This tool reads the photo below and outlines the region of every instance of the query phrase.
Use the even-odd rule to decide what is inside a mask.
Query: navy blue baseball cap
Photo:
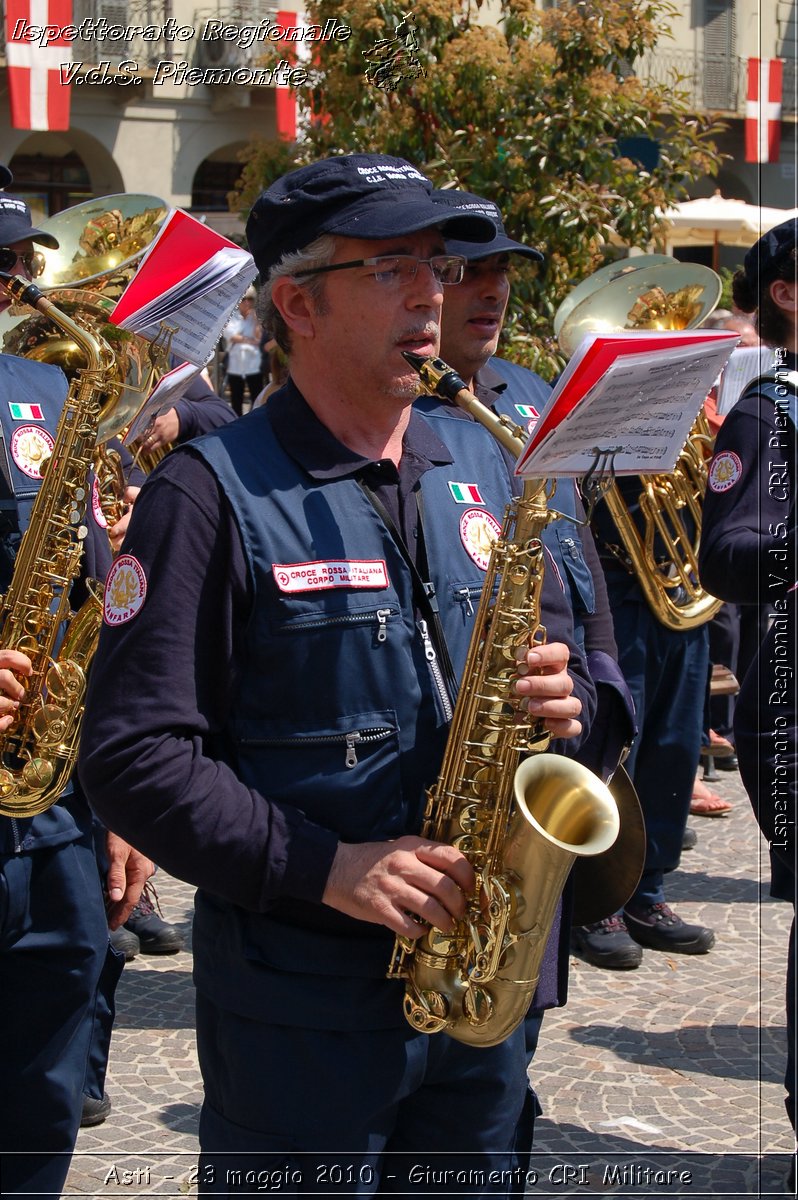
[[[454,203],[448,216],[433,202],[436,194],[429,179],[403,158],[377,154],[351,154],[318,161],[284,175],[262,193],[252,208],[246,227],[247,243],[263,279],[285,254],[299,250],[324,233],[355,238],[382,240],[439,226],[445,234],[484,242],[495,236],[495,225],[483,212],[458,212]]]
[[[9,168],[4,164],[0,162],[0,189],[7,187],[13,182],[13,176]]]
[[[24,201],[19,198],[0,192],[0,245],[9,246],[21,241],[30,240],[56,250],[60,245],[56,238],[50,234],[33,227],[30,209]]]
[[[786,257],[798,245],[798,217],[793,217],[773,228],[763,235],[746,254],[744,258],[744,274],[753,287],[757,288],[763,279],[767,280],[775,275]]]
[[[435,192],[434,197],[435,203],[446,206],[456,207],[464,212],[482,216],[491,220],[494,227],[494,236],[490,242],[481,241],[477,244],[464,238],[446,236],[447,253],[460,255],[471,261],[478,261],[498,253],[510,253],[519,254],[537,261],[543,261],[544,255],[535,248],[513,240],[506,234],[501,213],[498,207],[494,202],[474,194],[454,189]]]

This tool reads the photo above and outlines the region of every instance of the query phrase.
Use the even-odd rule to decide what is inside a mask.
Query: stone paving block
[[[712,785],[736,806],[724,821],[690,820],[699,840],[669,879],[669,901],[685,918],[709,924],[716,932],[716,946],[708,955],[692,957],[645,951],[641,968],[627,972],[601,971],[573,957],[568,1007],[547,1013],[530,1074],[545,1110],[537,1125],[533,1165],[540,1179],[528,1188],[529,1197],[613,1195],[649,1200],[653,1196],[729,1196],[782,1195],[793,1138],[783,1109],[784,1031],[783,992],[790,909],[767,896],[767,856],[737,774]],[[66,1189],[66,1196],[183,1196],[196,1192],[196,1135],[202,1091],[193,1037],[193,993],[189,950],[167,958],[141,955],[126,967],[118,990],[118,1012],[107,1085],[114,1107],[105,1125],[81,1132]],[[179,924],[190,942],[192,888],[159,872],[157,882],[165,919]],[[692,1171],[692,1184],[645,1182],[645,1167],[651,1171]],[[125,1185],[102,1181],[115,1163],[142,1176]],[[587,1172],[590,1186],[562,1182],[565,1168]]]

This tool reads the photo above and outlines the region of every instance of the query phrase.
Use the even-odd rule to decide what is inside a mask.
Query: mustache
[[[409,340],[430,340],[437,343],[440,336],[440,328],[437,322],[431,321],[427,321],[423,325],[419,325],[408,328],[401,332],[396,339],[397,344]]]

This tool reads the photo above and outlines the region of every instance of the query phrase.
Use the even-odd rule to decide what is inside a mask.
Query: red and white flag
[[[745,126],[745,161],[751,163],[763,163],[779,161],[782,94],[783,61],[779,59],[764,60],[755,58],[748,58],[748,79]]]
[[[62,78],[61,66],[72,61],[71,40],[63,35],[72,23],[72,0],[6,0],[6,25],[5,36],[12,126],[17,129],[36,130],[65,130],[69,129],[70,87]],[[34,26],[41,36],[33,42],[24,34]]]
[[[275,93],[276,123],[278,138],[290,142],[295,141],[297,129],[297,108],[295,94],[291,88],[278,86]],[[288,11],[277,11],[277,23],[282,29],[289,31],[297,28],[299,24],[296,13]],[[295,48],[298,43],[286,43],[286,49],[285,58],[287,62],[295,63],[297,57]]]

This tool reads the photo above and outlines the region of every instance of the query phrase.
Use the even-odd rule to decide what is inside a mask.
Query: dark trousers
[[[375,1031],[345,1032],[269,1026],[220,1009],[197,994],[197,1042],[206,1093],[200,1123],[199,1194],[232,1194],[257,1191],[269,1179],[282,1178],[281,1192],[356,1195],[393,1192],[435,1196],[450,1193],[498,1196],[511,1193],[516,1130],[527,1096],[523,1027],[499,1046],[486,1049],[465,1046],[445,1036],[417,1034],[409,1027]],[[504,1171],[506,1186],[485,1185],[489,1172]],[[442,1175],[447,1171],[470,1172],[467,1178]]]
[[[101,971],[111,950],[93,850],[88,840],[9,856],[0,862],[0,1018],[3,1085],[0,1091],[0,1134],[3,1193],[61,1196],[79,1126],[93,1010]]]
[[[737,676],[740,638],[740,607],[733,604],[724,604],[716,615],[708,624],[710,664],[726,666]],[[710,728],[728,739],[733,739],[733,717],[735,697],[732,695],[709,697],[707,719],[705,723],[707,736]]]
[[[253,404],[262,388],[262,375],[259,373],[249,376],[228,375],[227,380],[230,392],[231,404],[237,415],[242,416],[245,384]]]
[[[642,601],[619,600],[610,593],[620,665],[634,700],[639,731],[625,765],[639,796],[644,817],[647,845],[643,876],[630,905],[641,906],[663,901],[663,876],[678,866],[699,757],[708,665],[708,635],[706,625],[689,631],[672,631],[661,624]]]

